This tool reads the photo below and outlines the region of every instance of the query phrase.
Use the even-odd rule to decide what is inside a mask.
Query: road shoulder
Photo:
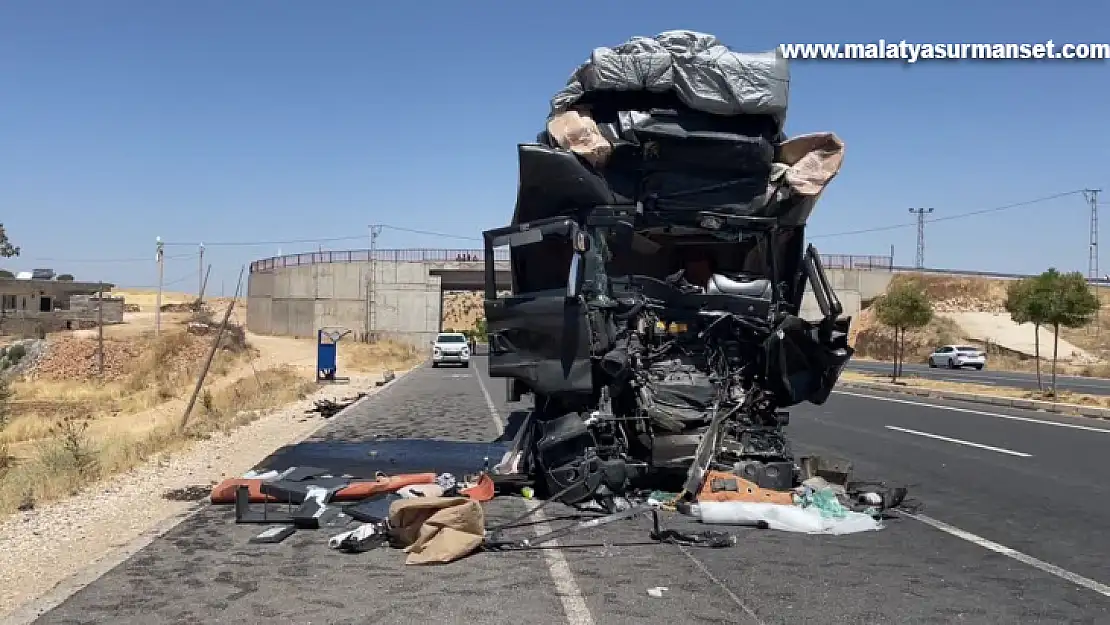
[[[376,388],[372,379],[357,377],[343,387],[325,387],[305,399],[280,408],[226,434],[217,433],[183,452],[171,455],[163,455],[135,469],[92,485],[73,497],[29,511],[18,513],[0,523],[0,543],[6,546],[0,554],[0,615],[8,622],[28,622],[57,605],[202,509],[204,502],[171,500],[162,496],[169,491],[206,488],[222,478],[241,474],[279,447],[305,439],[329,422],[316,415],[304,415],[314,400],[365,392],[371,395],[393,387],[405,373],[400,373],[392,385]]]

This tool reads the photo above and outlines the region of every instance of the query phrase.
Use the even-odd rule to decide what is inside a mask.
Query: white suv
[[[951,369],[966,367],[972,367],[978,370],[982,370],[986,363],[986,355],[976,347],[961,345],[947,345],[938,349],[928,358],[929,367],[945,366]]]
[[[443,363],[459,363],[464,367],[468,367],[471,356],[467,337],[460,333],[440,333],[433,342],[432,366],[437,367]]]

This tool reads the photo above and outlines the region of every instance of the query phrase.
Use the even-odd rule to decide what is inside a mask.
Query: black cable
[[[369,234],[365,235],[306,239],[296,239],[280,241],[229,241],[203,242],[204,247],[220,246],[225,247],[242,247],[272,245],[283,245],[321,243],[357,240],[369,240]],[[482,241],[477,237],[470,237],[461,235],[422,230],[384,224],[376,224],[386,229],[423,235],[471,241]],[[202,242],[165,242],[164,246],[200,246]]]
[[[1082,193],[1084,190],[1074,190],[1030,200],[984,209],[976,210],[949,216],[926,219],[925,223],[932,223],[946,221],[1013,209]],[[833,233],[808,235],[808,238],[816,238],[854,235],[886,231],[917,226],[917,221],[900,224]]]

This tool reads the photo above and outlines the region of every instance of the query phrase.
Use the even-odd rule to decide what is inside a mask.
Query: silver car
[[[971,367],[981,371],[986,365],[986,356],[984,352],[976,347],[963,345],[947,345],[941,347],[928,357],[928,365],[933,368],[943,366],[952,369],[958,369],[964,367]]]
[[[432,366],[437,367],[443,363],[459,363],[464,367],[468,367],[471,354],[467,337],[461,333],[440,333],[432,343],[433,350],[432,357]]]

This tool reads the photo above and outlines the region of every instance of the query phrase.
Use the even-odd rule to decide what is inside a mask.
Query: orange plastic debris
[[[421,484],[434,484],[437,477],[435,473],[423,473],[419,474],[406,474],[391,476],[379,476],[377,480],[353,482],[348,486],[340,490],[334,495],[333,500],[340,501],[352,501],[364,499],[373,495],[395,492],[403,487]]]
[[[698,501],[728,502],[732,501],[769,503],[789,505],[793,504],[793,495],[789,492],[779,491],[762,488],[750,481],[731,473],[710,470],[706,475],[702,487],[697,496]]]
[[[210,494],[210,499],[213,504],[230,504],[235,502],[236,492],[239,486],[247,486],[249,490],[249,501],[253,503],[276,502],[277,498],[261,493],[262,480],[253,478],[230,478],[214,486]]]
[[[474,486],[461,490],[460,494],[475,501],[484,502],[492,500],[495,496],[495,484],[491,477],[486,473],[482,473],[478,481]]]
[[[405,474],[393,476],[380,476],[374,481],[354,481],[334,494],[333,501],[357,501],[378,494],[395,492],[406,486],[435,483],[436,473],[421,473],[419,474]],[[276,502],[280,500],[261,492],[262,480],[255,478],[230,478],[216,485],[209,496],[213,504],[234,504],[236,491],[239,486],[248,486],[250,503]]]

